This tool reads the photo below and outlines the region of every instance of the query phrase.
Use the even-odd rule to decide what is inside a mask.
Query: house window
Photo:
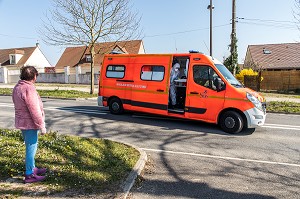
[[[91,54],[86,54],[85,56],[86,62],[90,62],[88,63],[92,62],[92,59]]]
[[[123,65],[109,65],[107,68],[106,73],[106,77],[111,78],[124,78],[125,72],[125,66]]]
[[[16,64],[16,56],[14,55],[10,55],[10,64]]]
[[[162,81],[164,78],[164,67],[162,66],[153,66],[145,65],[147,66],[143,66],[141,70],[141,79],[143,80],[158,81]]]

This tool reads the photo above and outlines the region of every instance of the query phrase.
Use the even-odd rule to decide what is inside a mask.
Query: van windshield
[[[217,68],[219,70],[229,83],[237,88],[245,87],[233,76],[233,75],[224,65],[220,64],[215,64],[215,65]]]

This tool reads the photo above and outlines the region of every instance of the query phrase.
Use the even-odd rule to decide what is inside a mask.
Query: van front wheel
[[[120,99],[116,98],[114,98],[110,100],[109,105],[109,109],[112,114],[122,114],[124,110],[123,107],[123,105]]]
[[[224,131],[231,134],[236,134],[240,132],[243,128],[243,120],[242,116],[238,113],[234,111],[228,111],[222,114],[219,122],[220,126],[222,129]]]

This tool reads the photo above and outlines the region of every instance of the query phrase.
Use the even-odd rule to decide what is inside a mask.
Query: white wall
[[[67,74],[68,78],[68,82],[66,82],[66,77],[65,79],[66,74],[64,72],[62,73],[47,73],[41,72],[37,78],[37,82],[40,83],[67,83],[76,84],[74,83],[81,84],[90,84],[90,80],[91,74]],[[20,70],[8,70],[7,68],[3,67],[4,68],[0,68],[0,83],[15,83],[19,81],[20,79]],[[97,85],[98,83],[99,74],[95,74],[94,76],[95,80],[94,84]],[[77,82],[76,79],[76,75],[77,75]],[[5,70],[2,69],[5,68]]]
[[[48,73],[50,74],[43,73],[39,73],[39,76],[37,78],[37,82],[40,83],[65,83],[65,77],[64,73]]]

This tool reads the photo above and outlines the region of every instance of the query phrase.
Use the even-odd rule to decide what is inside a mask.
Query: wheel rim
[[[228,116],[225,120],[225,125],[226,127],[231,129],[235,127],[236,123],[234,119],[235,118],[229,117]]]
[[[118,103],[116,102],[115,101],[112,105],[112,109],[115,111],[118,111],[120,107]]]

